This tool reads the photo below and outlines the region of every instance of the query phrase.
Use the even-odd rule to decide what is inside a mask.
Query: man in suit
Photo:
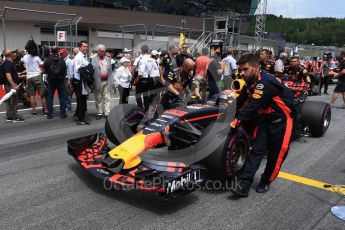
[[[111,75],[112,73],[111,65],[111,61],[106,55],[106,47],[100,43],[97,47],[97,55],[91,58],[94,71],[94,83],[93,87],[95,96],[95,101],[97,113],[96,119],[99,120],[104,116],[106,117],[110,112],[110,89],[112,81]]]

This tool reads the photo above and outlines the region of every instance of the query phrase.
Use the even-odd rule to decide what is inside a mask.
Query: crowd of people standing
[[[143,45],[140,51],[131,56],[129,49],[125,48],[119,59],[113,59],[114,55],[102,44],[97,45],[95,52],[89,57],[89,49],[87,41],[81,41],[78,46],[70,53],[66,48],[51,47],[48,53],[43,57],[39,55],[36,44],[31,39],[25,47],[26,51],[20,52],[20,56],[9,50],[3,51],[4,59],[1,65],[1,73],[5,75],[4,88],[8,93],[11,89],[17,90],[17,95],[11,97],[6,104],[6,121],[21,122],[25,120],[17,114],[19,91],[23,94],[24,100],[28,101],[32,109],[32,115],[36,117],[39,113],[35,97],[39,95],[43,113],[48,119],[52,119],[54,115],[54,109],[53,104],[55,91],[57,91],[60,107],[60,118],[65,119],[68,111],[72,111],[72,105],[73,93],[77,104],[72,116],[78,125],[89,124],[90,119],[86,119],[88,95],[94,93],[97,120],[107,116],[110,112],[110,105],[112,88],[119,91],[119,104],[129,103],[128,97],[135,85],[135,96],[137,105],[146,112],[150,113],[152,109],[150,106],[155,106],[160,103],[161,95],[165,93],[170,95],[171,99],[166,102],[165,108],[174,101],[181,101],[181,95],[187,88],[191,95],[200,103],[208,100],[215,101],[222,90],[230,89],[232,81],[239,76],[235,51],[230,49],[226,50],[226,56],[222,58],[222,54],[213,51],[210,59],[210,49],[206,48],[202,49],[200,54],[192,55],[188,52],[188,44],[182,44],[180,49],[175,45],[170,45],[167,52],[162,53],[155,50],[150,51],[147,45]],[[344,67],[345,52],[341,52],[342,62],[337,62],[334,58],[327,56],[322,59],[302,60],[297,56],[288,57],[287,53],[280,53],[276,60],[270,50],[262,49],[259,56],[260,68],[271,74],[282,74],[295,76],[296,80],[301,80],[311,85],[310,73],[320,76],[320,86],[324,89],[324,93],[328,95],[328,85],[330,78],[338,77],[338,82],[331,101],[332,106],[341,93],[345,104]],[[182,82],[182,92],[176,85],[177,80]],[[339,67],[340,73],[333,72]],[[180,78],[185,75],[184,79]]]

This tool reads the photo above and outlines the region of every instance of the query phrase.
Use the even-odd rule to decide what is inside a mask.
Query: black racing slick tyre
[[[250,145],[249,137],[245,131],[240,130],[238,131],[231,131],[228,136],[223,146],[221,151],[217,151],[212,154],[203,161],[206,167],[210,173],[212,178],[222,179],[226,179],[231,178],[237,175],[243,167],[249,153]]]
[[[242,130],[238,131],[232,132],[231,131],[227,139],[224,151],[225,157],[226,176],[228,177],[232,177],[237,176],[242,169],[244,165],[249,154],[250,147],[250,143],[249,138],[246,132]]]
[[[106,119],[105,126],[105,132],[108,138],[113,144],[118,145],[120,144],[132,136],[137,132],[138,125],[143,122],[147,120],[146,114],[139,108],[135,105],[131,104],[120,104],[112,109]]]
[[[323,136],[326,132],[329,126],[331,119],[331,108],[329,104],[325,102],[315,101],[307,101],[305,102],[304,102],[301,108],[301,124],[304,126],[308,126],[310,134],[315,137],[319,137]]]

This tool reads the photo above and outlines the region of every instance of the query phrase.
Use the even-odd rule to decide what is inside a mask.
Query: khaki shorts
[[[41,97],[45,95],[45,87],[43,82],[42,77],[43,76],[39,75],[38,76],[30,78],[27,81],[27,87],[26,91],[29,96],[35,96],[35,91],[37,91]]]
[[[192,85],[192,89],[194,92],[195,88],[197,88],[201,89],[201,88],[205,83],[206,85],[206,81],[205,81],[203,76],[195,76],[193,79]]]

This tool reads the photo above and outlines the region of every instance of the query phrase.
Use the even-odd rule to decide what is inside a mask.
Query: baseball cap
[[[285,52],[281,52],[283,53],[280,53],[279,57],[281,58],[286,57],[289,55]]]
[[[67,49],[63,48],[59,51],[60,56],[61,55],[67,55],[68,54]]]
[[[127,48],[124,48],[123,52],[131,52],[131,50]]]
[[[130,62],[130,60],[128,58],[124,57],[123,56],[120,60],[120,62],[121,64],[125,62]]]
[[[156,50],[152,50],[151,53],[152,56],[160,55],[160,53]]]

